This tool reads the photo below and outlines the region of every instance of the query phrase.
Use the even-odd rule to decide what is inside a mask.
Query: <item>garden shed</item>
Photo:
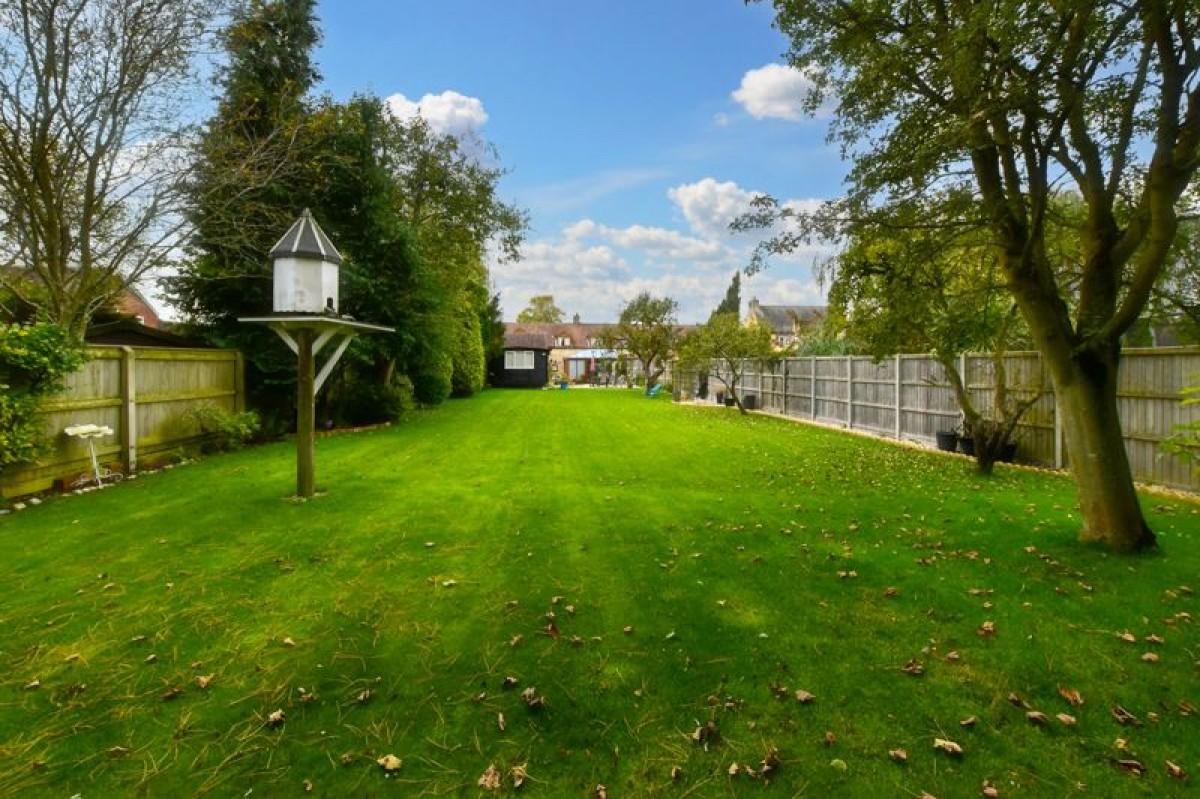
[[[549,381],[549,355],[553,345],[553,338],[547,333],[510,333],[505,336],[503,355],[493,360],[489,365],[489,378],[493,387],[540,388],[546,386]]]

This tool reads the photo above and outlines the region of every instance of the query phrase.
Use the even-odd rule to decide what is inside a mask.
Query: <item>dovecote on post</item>
[[[273,312],[280,313],[338,314],[339,274],[342,258],[339,252],[319,226],[307,207],[271,250],[270,256],[273,261]]]

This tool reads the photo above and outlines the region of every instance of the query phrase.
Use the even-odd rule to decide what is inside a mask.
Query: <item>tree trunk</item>
[[[1059,408],[1062,414],[1070,467],[1077,489],[1083,525],[1080,540],[1099,542],[1117,552],[1134,552],[1157,547],[1156,538],[1144,519],[1134,486],[1117,407],[1117,370],[1120,350],[1115,344],[1107,353],[1091,351],[1074,354],[1067,363],[1051,364],[1055,379]]]

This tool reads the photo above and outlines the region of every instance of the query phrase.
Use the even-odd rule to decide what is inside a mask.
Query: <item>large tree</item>
[[[0,0],[0,244],[0,282],[23,303],[80,337],[92,314],[110,304],[119,291],[166,263],[181,226],[180,203],[185,161],[181,156],[184,108],[195,80],[195,58],[205,50],[209,26],[223,3],[196,3],[179,0]]]
[[[1132,481],[1115,398],[1122,335],[1137,320],[1163,270],[1178,224],[1181,198],[1200,165],[1200,2],[1181,0],[950,3],[940,0],[774,0],[776,26],[790,39],[789,63],[813,82],[807,108],[835,100],[833,134],[853,160],[849,195],[840,212],[862,218],[889,201],[956,186],[971,190],[989,224],[1004,279],[1051,374],[1058,397],[1083,523],[1081,539],[1099,541],[1119,552],[1155,547],[1156,539],[1144,519]],[[1061,282],[1046,242],[1047,223],[1057,186],[1073,184],[1085,207],[1076,227],[1083,256],[1077,282]],[[794,215],[765,199],[754,222],[769,223]],[[795,247],[805,231],[794,229],[770,243],[768,251]]]
[[[625,351],[638,361],[645,377],[645,389],[648,394],[664,372],[678,337],[676,322],[677,302],[669,297],[656,298],[647,292],[642,292],[624,306],[619,316],[617,325],[604,329],[599,338],[604,347]]]
[[[319,39],[314,13],[315,0],[254,0],[241,6],[221,34],[227,60],[214,76],[221,93],[215,115],[207,121],[194,149],[195,171],[188,185],[189,257],[164,284],[170,299],[201,335],[216,345],[240,348],[246,356],[248,391],[254,404],[285,421],[290,420],[295,374],[294,357],[266,327],[240,324],[237,317],[263,314],[272,308],[272,266],[267,253],[303,209],[313,205],[320,186],[316,178],[326,165],[317,155],[305,96],[318,77],[310,56]],[[321,224],[327,224],[322,211],[314,209]]]

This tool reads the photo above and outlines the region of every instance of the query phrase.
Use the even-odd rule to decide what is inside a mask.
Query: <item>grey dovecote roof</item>
[[[306,208],[292,226],[276,244],[269,254],[272,259],[291,257],[298,258],[323,260],[336,265],[341,265],[342,261],[340,254],[313,217],[310,211]]]

